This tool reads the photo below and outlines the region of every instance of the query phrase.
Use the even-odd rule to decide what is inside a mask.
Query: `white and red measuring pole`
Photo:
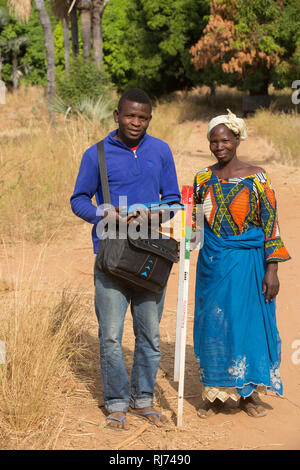
[[[181,213],[181,225],[180,248],[179,273],[178,286],[178,298],[177,307],[176,330],[175,351],[174,372],[174,381],[179,381],[178,392],[178,405],[177,426],[182,426],[183,420],[184,377],[185,371],[186,332],[187,322],[188,292],[190,257],[190,246],[192,230],[193,193],[193,186],[183,186],[182,191],[182,204],[185,206]]]

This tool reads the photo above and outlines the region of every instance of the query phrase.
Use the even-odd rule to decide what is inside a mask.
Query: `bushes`
[[[70,106],[76,106],[83,97],[96,99],[102,96],[108,96],[112,94],[113,88],[108,79],[107,75],[103,71],[98,69],[95,63],[91,62],[86,62],[81,58],[77,58],[72,61],[70,68],[70,75],[60,74],[57,78],[57,94],[62,99]]]
[[[101,121],[105,119],[111,114],[115,104],[114,89],[105,72],[99,69],[94,62],[86,62],[81,57],[73,60],[70,67],[70,75],[60,74],[57,78],[57,98],[54,107],[54,111],[66,114],[70,112],[78,112],[87,116],[89,119]]]

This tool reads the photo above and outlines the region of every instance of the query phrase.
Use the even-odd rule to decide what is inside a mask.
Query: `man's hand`
[[[126,206],[115,206],[110,209],[106,210],[103,215],[103,218],[105,218],[107,223],[116,223],[117,227],[119,225],[121,218],[123,221],[124,217],[125,216],[119,215],[122,210],[126,209]],[[127,224],[129,223],[136,218],[138,214],[136,212],[135,214],[129,213],[131,214],[126,216],[127,220]]]
[[[127,224],[131,223],[137,226],[140,225],[149,224],[151,217],[150,211],[147,209],[143,209],[137,208],[137,210],[133,212],[130,213],[127,218]]]
[[[270,262],[267,264],[267,268],[262,284],[262,292],[263,296],[265,293],[265,302],[272,302],[273,300],[277,295],[279,291],[279,287],[280,285],[277,273],[278,267],[278,262]]]
[[[149,209],[142,208],[138,208],[133,212],[131,212],[126,216],[127,220],[127,224],[132,223],[136,225],[142,225],[147,224],[150,230],[151,224],[158,230],[160,225],[164,220],[164,215],[167,210],[162,210],[158,212],[151,213]],[[118,226],[121,219],[121,217],[123,222],[125,216],[120,215],[120,212],[127,207],[122,207],[116,206],[104,212],[103,216],[106,220],[107,223],[116,223]]]

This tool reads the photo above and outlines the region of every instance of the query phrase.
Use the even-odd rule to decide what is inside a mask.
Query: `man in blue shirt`
[[[161,356],[160,349],[159,323],[161,319],[165,294],[155,294],[149,291],[143,291],[130,287],[124,282],[106,274],[95,267],[94,277],[95,287],[95,308],[99,326],[100,352],[100,364],[103,386],[104,405],[108,413],[107,426],[116,429],[129,429],[126,419],[127,411],[147,419],[158,427],[164,425],[168,419],[153,409],[153,398],[156,376]],[[108,216],[114,218],[117,225],[120,219],[119,211],[121,198],[127,197],[127,206],[134,204],[148,204],[153,202],[170,200],[180,202],[180,194],[173,157],[169,147],[165,142],[146,134],[150,122],[152,109],[151,102],[147,94],[141,90],[132,88],[126,91],[119,100],[118,108],[114,112],[114,118],[119,127],[104,139],[104,147],[111,200],[115,210]],[[103,202],[96,143],[86,151],[83,156],[71,201],[72,210],[76,215],[93,224],[92,234],[94,253],[99,251],[100,240],[97,236],[97,225],[104,213],[92,204],[91,198],[95,195],[99,207]],[[126,311],[130,303],[135,337],[134,359],[130,382],[125,368],[121,342]],[[127,222],[132,223],[133,219],[128,217]]]

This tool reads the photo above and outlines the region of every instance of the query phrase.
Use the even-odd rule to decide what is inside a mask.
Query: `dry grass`
[[[41,91],[36,89],[23,90],[7,97],[7,105],[1,107],[0,126],[0,201],[1,225],[7,238],[11,240],[21,240],[24,234],[26,240],[42,241],[55,233],[61,232],[60,227],[64,226],[69,223],[76,223],[70,208],[69,200],[72,193],[82,154],[91,145],[106,135],[107,129],[82,117],[73,118],[67,120],[58,115],[56,127],[49,126],[47,111]]]
[[[82,335],[86,329],[86,318],[87,310],[78,297],[65,291],[61,292],[48,292],[44,290],[40,272],[43,256],[43,249],[35,262],[29,275],[23,272],[23,258],[17,267],[9,265],[9,257],[5,255],[6,261],[2,265],[8,279],[7,284],[3,283],[0,293],[0,337],[5,346],[5,363],[0,365],[0,448],[21,449],[54,448],[62,425],[62,417],[68,399],[74,388],[74,378],[71,372],[71,364],[80,362],[84,350]]]
[[[277,161],[283,164],[298,166],[300,165],[300,142],[299,138],[300,130],[300,117],[297,113],[288,114],[263,110],[261,110],[256,113],[254,117],[249,120],[250,125],[256,130],[258,134],[272,144],[274,157]]]

